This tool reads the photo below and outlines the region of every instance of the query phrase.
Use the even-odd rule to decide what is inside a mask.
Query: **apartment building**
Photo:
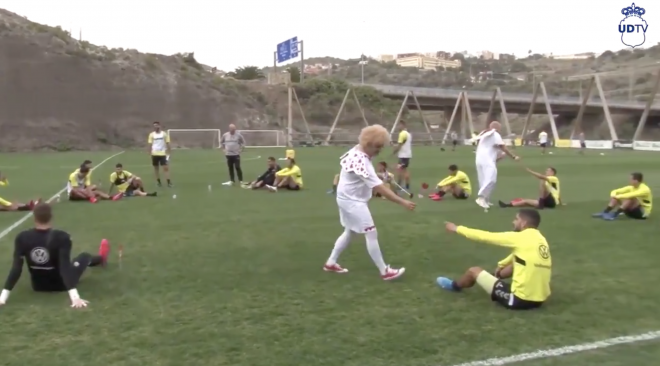
[[[450,68],[461,68],[461,60],[446,60],[440,59],[436,57],[430,57],[423,55],[417,54],[409,56],[395,59],[397,64],[402,67],[414,67],[420,69],[431,70],[435,70],[439,67]]]

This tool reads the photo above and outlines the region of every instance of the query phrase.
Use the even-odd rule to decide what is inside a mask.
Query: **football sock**
[[[157,192],[153,192],[151,193],[147,193],[147,196],[151,197],[155,197],[157,196]]]
[[[326,263],[331,265],[336,264],[339,257],[343,251],[347,248],[350,243],[351,238],[352,234],[350,230],[346,229],[337,239],[331,254]]]
[[[405,186],[406,190],[409,190],[410,188],[409,182],[408,184],[407,182]]]
[[[91,256],[91,258],[89,266],[91,267],[98,266],[102,264],[102,257],[97,255],[95,256]]]
[[[382,256],[377,237],[378,235],[376,229],[372,230],[365,233],[367,250],[374,263],[378,268],[381,275],[385,275],[387,267]]]
[[[458,285],[456,282],[457,281],[452,281],[452,288],[456,291],[460,291],[462,290]]]
[[[617,216],[624,212],[624,210],[620,208],[618,208],[615,213],[616,217]]]
[[[30,211],[31,209],[29,205],[22,205],[17,208],[17,211]]]
[[[603,213],[608,213],[614,208],[609,206],[607,207],[603,210]]]
[[[502,202],[502,205],[499,206],[504,207],[513,207],[513,204],[511,202],[507,203]]]

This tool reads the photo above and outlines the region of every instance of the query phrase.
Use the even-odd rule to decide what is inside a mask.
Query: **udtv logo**
[[[648,24],[642,17],[645,13],[645,9],[637,6],[633,3],[632,5],[622,9],[621,12],[625,17],[620,23],[618,27],[619,33],[621,33],[621,40],[624,45],[634,48],[643,45],[645,42],[645,35],[648,28]]]

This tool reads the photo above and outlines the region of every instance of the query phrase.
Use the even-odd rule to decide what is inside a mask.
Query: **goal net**
[[[245,147],[249,148],[260,147],[287,147],[287,140],[284,131],[280,130],[240,130],[240,132],[243,137],[245,141]]]
[[[220,148],[220,143],[222,135],[220,129],[169,129],[168,132],[171,141],[170,144],[173,149],[211,149]]]

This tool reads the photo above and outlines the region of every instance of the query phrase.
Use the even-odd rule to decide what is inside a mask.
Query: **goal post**
[[[284,131],[280,130],[239,130],[238,132],[242,135],[245,141],[245,148],[264,148],[287,147],[287,139]]]
[[[221,147],[221,142],[222,134],[220,129],[169,129],[167,132],[170,138],[170,144],[173,149],[215,149]]]

